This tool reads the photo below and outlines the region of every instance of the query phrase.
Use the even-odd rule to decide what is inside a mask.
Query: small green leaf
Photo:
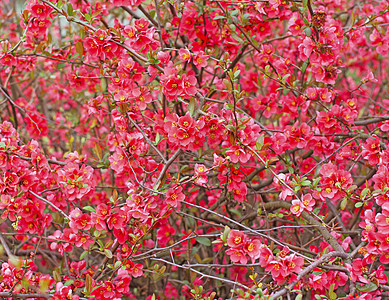
[[[84,16],[87,21],[90,22],[91,22],[91,16],[89,14],[85,14]]]
[[[309,38],[312,34],[312,31],[310,27],[306,27],[303,31]]]
[[[307,11],[308,9],[308,0],[303,0],[302,3],[303,3],[303,7],[304,11]]]
[[[188,109],[190,113],[191,116],[194,116],[195,106],[195,98],[193,97],[191,97],[188,105]]]
[[[203,245],[207,246],[211,246],[211,242],[208,238],[204,237],[199,237],[195,240],[198,242]]]
[[[338,299],[337,294],[331,291],[329,293],[329,298],[332,300]]]
[[[80,256],[80,260],[82,260],[84,257],[85,259],[85,257],[88,253],[88,251],[84,251]]]
[[[113,257],[113,256],[112,252],[108,249],[104,249],[104,252],[107,258],[109,258],[109,259]]]
[[[310,186],[311,185],[311,181],[309,180],[305,180],[301,182],[301,185],[304,186]]]
[[[260,135],[257,139],[256,143],[256,147],[259,152],[262,148],[264,144],[264,135]]]
[[[65,286],[69,286],[74,283],[74,280],[69,280],[65,282],[64,285]]]
[[[59,70],[65,67],[67,63],[63,62],[62,63],[58,63],[57,65],[57,69]]]
[[[285,82],[287,78],[288,78],[292,75],[291,74],[287,74],[282,77],[282,82]]]
[[[309,63],[309,62],[308,58],[303,64],[301,68],[301,71],[303,74],[306,70]]]
[[[84,50],[82,42],[78,41],[76,44],[76,50],[80,57],[82,57]]]
[[[371,282],[367,284],[366,284],[362,286],[363,285],[358,285],[357,287],[357,291],[358,290],[365,293],[370,292],[377,290],[378,286],[375,283]]]
[[[347,199],[348,201],[347,197],[343,197],[345,198],[343,199],[340,206],[341,210],[344,210],[346,208],[347,204]]]
[[[155,140],[154,144],[157,145],[158,145],[161,140],[161,136],[157,131]]]
[[[86,276],[86,287],[87,295],[90,295],[91,291],[92,283],[92,278],[88,273]]]
[[[74,11],[72,6],[69,2],[68,5],[68,7],[67,12],[69,16],[73,16],[74,15]]]
[[[56,270],[54,270],[53,273],[53,278],[56,282],[60,282],[61,281],[61,277],[58,271]]]

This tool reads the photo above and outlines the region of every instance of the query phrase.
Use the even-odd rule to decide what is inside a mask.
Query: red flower
[[[351,280],[355,282],[358,281],[359,281],[363,283],[368,283],[368,281],[363,275],[368,273],[368,268],[363,264],[362,260],[358,258],[359,259],[354,259],[351,267],[350,265],[346,263],[346,266],[351,276]]]
[[[145,31],[147,30],[149,25],[149,21],[145,20],[147,19],[141,18],[140,19],[136,19],[134,22],[134,25],[137,30],[141,31]]]
[[[182,93],[180,96],[184,98],[189,98],[194,95],[196,94],[197,90],[196,86],[197,82],[197,80],[193,72],[188,72],[188,74],[183,74],[181,78],[182,86]]]
[[[367,139],[366,143],[362,145],[362,149],[361,155],[362,155],[364,159],[368,160],[369,164],[373,165],[377,165],[379,162],[381,154],[380,151],[379,139],[377,137],[374,139],[370,139],[372,138]]]
[[[179,203],[185,200],[185,196],[182,192],[182,187],[177,187],[179,188],[170,188],[166,193],[166,203],[171,206],[173,207],[177,207]]]
[[[304,260],[303,258],[298,256],[294,253],[285,257],[284,261],[284,265],[285,265],[287,269],[288,275],[293,272],[298,274],[302,271],[302,267],[304,264]]]
[[[312,211],[314,206],[316,202],[312,197],[310,194],[306,194],[301,196],[301,201],[303,206],[306,211],[310,212]]]
[[[257,259],[258,259],[261,253],[260,251],[262,244],[258,239],[252,239],[254,240],[249,239],[245,241],[244,249],[245,253],[246,253],[249,255],[253,262]]]
[[[47,18],[51,11],[51,9],[47,6],[41,3],[33,1],[35,2],[32,3],[35,3],[30,6],[30,11],[32,16],[35,17],[40,20],[44,20]]]
[[[296,215],[298,218],[304,209],[304,204],[299,200],[292,200],[292,205],[290,209],[292,213]]]
[[[80,199],[94,189],[93,170],[90,166],[82,165],[80,169],[78,164],[70,162],[64,168],[57,171],[59,185],[69,201],[73,201],[76,199]]]
[[[88,214],[84,213],[83,214],[79,208],[75,208],[69,215],[70,219],[69,225],[71,229],[75,232],[76,232],[80,229],[89,230],[91,227],[91,218]]]
[[[389,234],[389,203],[384,203],[382,206],[382,213],[378,213],[375,218],[375,221],[379,229],[379,232],[383,234]]]
[[[241,162],[242,164],[247,163],[251,156],[250,154],[245,152],[240,146],[236,145],[232,145],[230,148],[230,150],[226,151],[226,155],[230,155],[229,156],[230,161],[234,163]]]
[[[231,261],[235,263],[246,264],[248,260],[243,250],[236,248],[229,248],[231,249],[227,249],[225,253],[230,256]]]
[[[191,57],[190,51],[189,50],[184,48],[180,48],[179,51],[179,56],[181,60],[185,61],[189,61]]]
[[[123,211],[121,210],[116,213],[110,216],[107,220],[108,227],[111,231],[112,228],[119,229],[120,229],[125,225],[126,217]]]
[[[197,68],[205,68],[207,65],[207,60],[209,59],[209,55],[205,55],[203,51],[196,53],[193,58],[193,62]]]
[[[228,237],[227,241],[227,245],[232,248],[236,248],[244,245],[247,240],[247,238],[245,234],[240,231],[236,230],[231,230]]]

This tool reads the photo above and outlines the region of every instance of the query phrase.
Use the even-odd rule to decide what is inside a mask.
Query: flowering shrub
[[[388,1],[304,0],[231,1],[93,0],[76,1],[50,0],[7,0],[0,3],[0,206],[0,299],[149,299],[388,299],[389,227],[389,103],[388,91],[389,51],[389,5]]]

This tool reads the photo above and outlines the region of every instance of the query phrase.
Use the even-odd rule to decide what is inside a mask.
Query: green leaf
[[[80,256],[80,260],[82,260],[84,257],[85,259],[85,257],[88,253],[88,251],[84,251]]]
[[[107,88],[107,83],[105,78],[102,78],[100,83],[103,91],[105,91]]]
[[[312,34],[312,31],[310,27],[306,27],[303,31],[309,38]]]
[[[80,57],[82,57],[82,56],[84,52],[84,50],[82,42],[78,41],[76,44],[76,50]]]
[[[54,270],[53,273],[53,277],[56,282],[60,282],[61,281],[61,277],[58,271],[59,270]]]
[[[83,206],[83,210],[90,211],[91,212],[95,212],[95,209],[93,207],[89,206],[85,206],[84,208]]]
[[[91,22],[91,16],[89,14],[85,14],[84,16],[87,21],[90,22]]]
[[[67,12],[69,16],[73,16],[74,15],[74,11],[72,6],[69,2],[68,5],[68,7]]]
[[[161,136],[158,131],[156,134],[156,136],[154,144],[157,145],[158,145],[161,140]]]
[[[370,292],[377,290],[378,286],[375,283],[371,282],[367,284],[366,284],[362,286],[363,285],[359,285],[356,287],[358,291],[365,292],[365,293]]]
[[[303,74],[306,70],[309,63],[309,62],[308,58],[303,64],[301,70],[301,71]]]
[[[256,147],[259,152],[262,148],[264,144],[264,135],[260,135],[257,140],[256,143]]]
[[[370,189],[368,188],[364,188],[361,193],[361,198],[363,199],[370,193]]]
[[[307,11],[308,9],[308,0],[303,0],[302,3],[303,3],[303,7],[304,11]]]
[[[208,238],[204,237],[199,237],[195,240],[198,242],[203,245],[207,246],[211,246],[211,242]]]
[[[65,282],[64,285],[65,286],[69,286],[74,283],[74,280],[69,280]]]
[[[305,180],[301,182],[301,185],[304,186],[310,186],[311,185],[311,181],[309,180]]]
[[[230,232],[232,230],[227,226],[225,226],[223,234],[221,236],[221,240],[226,243]]]
[[[226,17],[224,16],[217,16],[212,20],[226,19]]]
[[[355,207],[358,208],[363,206],[363,202],[357,202],[356,204],[355,202]]]
[[[113,257],[113,256],[112,252],[108,249],[104,249],[104,252],[107,258],[109,258],[109,259]]]
[[[347,197],[343,197],[345,198],[343,199],[340,206],[341,210],[344,210],[345,209],[347,204],[347,199],[348,201]]]
[[[92,283],[92,278],[88,273],[86,276],[86,287],[87,295],[90,295],[91,291]]]
[[[195,98],[193,97],[191,97],[188,105],[188,109],[190,113],[191,116],[194,116],[195,106]]]
[[[291,76],[291,74],[287,74],[282,77],[282,82],[285,82],[287,78]]]
[[[212,244],[225,243],[223,241],[219,240],[216,240],[212,241]]]
[[[59,70],[63,68],[68,64],[64,62],[61,63],[58,63],[57,66],[58,71]]]
[[[329,298],[332,300],[338,299],[337,294],[331,291],[329,293]]]

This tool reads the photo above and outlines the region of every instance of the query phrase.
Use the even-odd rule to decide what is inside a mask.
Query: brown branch
[[[28,192],[33,195],[37,198],[49,205],[53,207],[53,208],[59,212],[65,217],[68,219],[70,219],[68,215],[55,205],[46,199],[42,197],[30,190]]]
[[[139,9],[147,18],[154,26],[158,28],[158,24],[151,16],[143,7],[144,6],[140,5],[138,7]]]
[[[49,294],[35,293],[26,294],[22,294],[11,292],[0,292],[0,297],[5,297],[3,298],[11,297],[14,299],[18,299],[37,298],[44,298],[48,299],[52,298],[53,295]]]
[[[362,120],[358,120],[354,121],[354,125],[359,126],[370,125],[368,124],[378,123],[384,121],[389,120],[389,116],[381,116],[383,117],[378,117],[370,119]]]

